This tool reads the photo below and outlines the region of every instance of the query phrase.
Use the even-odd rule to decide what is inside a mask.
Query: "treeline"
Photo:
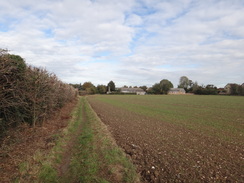
[[[234,83],[229,83],[231,84],[227,84],[225,88],[227,93],[227,94],[232,95],[240,95],[244,96],[244,83],[241,85]]]
[[[178,88],[182,88],[184,89],[186,93],[190,93],[200,95],[216,95],[220,94],[231,95],[244,95],[244,82],[242,85],[236,84],[228,84],[223,88],[218,88],[215,86],[211,84],[205,85],[199,85],[197,81],[194,82],[187,77],[185,76],[181,76],[179,80]],[[86,82],[82,84],[69,84],[71,85],[79,90],[79,94],[81,95],[92,94],[103,94],[107,93],[114,94],[124,94],[120,92],[120,88],[116,88],[114,83],[115,82],[111,81],[106,85],[98,85],[96,86],[90,82]],[[142,86],[127,86],[125,85],[121,88],[140,88],[146,92],[148,94],[168,94],[171,88],[174,88],[172,82],[167,79],[162,79],[159,83],[155,83],[152,87]]]
[[[80,95],[84,95],[99,94],[108,94],[106,93],[113,94],[125,94],[121,92],[120,88],[116,88],[115,83],[112,81],[110,81],[107,85],[101,84],[100,84],[96,86],[93,83],[89,82],[85,82],[82,84],[69,84],[72,86],[77,89],[78,89]],[[125,88],[140,88],[145,91],[147,91],[147,86],[139,86],[141,87],[133,86],[126,86],[126,85],[122,87]]]
[[[21,56],[9,54],[8,51],[0,49],[0,134],[2,134],[8,127],[12,126],[16,126],[22,123],[27,123],[33,126],[40,125],[47,119],[52,116],[54,112],[62,107],[66,103],[74,99],[77,95],[77,90],[71,86],[62,82],[54,74],[47,72],[44,68],[39,68],[27,65]]]
[[[103,84],[95,86],[95,85],[90,82],[85,82],[82,84],[69,84],[72,86],[77,89],[78,89],[80,95],[95,94],[105,94],[109,91],[114,92],[116,91],[115,84],[113,81],[110,81],[107,85],[103,85]]]
[[[186,77],[187,76],[183,76],[179,79],[179,83],[178,88],[184,88],[187,93],[192,93],[200,95],[215,95],[219,94],[234,95],[244,95],[244,82],[242,85],[229,83],[223,88],[218,88],[215,86],[211,84],[205,85],[198,85],[197,81],[194,82]]]

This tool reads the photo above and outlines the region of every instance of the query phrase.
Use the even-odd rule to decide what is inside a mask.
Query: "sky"
[[[0,48],[9,50],[11,54],[17,54],[24,58],[27,64],[34,66],[46,68],[49,72],[55,73],[61,80],[67,83],[83,83],[90,80],[94,85],[105,84],[112,80],[117,87],[126,86],[140,86],[145,85],[149,87],[163,79],[168,79],[177,87],[181,76],[186,76],[194,82],[196,81],[201,85],[213,84],[218,87],[223,87],[228,83],[242,84],[244,80],[244,0],[41,0],[37,1],[31,0],[0,0]]]

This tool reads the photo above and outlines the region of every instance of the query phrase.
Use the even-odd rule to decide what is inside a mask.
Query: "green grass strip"
[[[81,97],[79,105],[73,113],[73,119],[65,131],[63,136],[57,141],[56,145],[42,163],[41,170],[39,174],[39,180],[36,182],[55,182],[59,183],[72,182],[97,183],[120,182],[127,182],[129,183],[140,182],[134,166],[122,150],[116,144],[107,128],[100,120],[90,106],[85,97]],[[81,124],[81,131],[77,136],[76,144],[73,146],[71,159],[69,167],[66,173],[60,177],[55,167],[62,162],[62,157],[60,154],[65,151],[65,143],[69,142],[70,134],[76,133],[78,128]]]
[[[76,176],[80,182],[105,182],[138,182],[138,176],[135,169],[133,165],[123,152],[115,143],[106,127],[100,120],[91,108],[86,99],[82,97],[84,108],[84,114],[82,122],[82,133],[79,137],[79,143],[77,146],[77,152],[72,160],[71,167],[71,174]]]

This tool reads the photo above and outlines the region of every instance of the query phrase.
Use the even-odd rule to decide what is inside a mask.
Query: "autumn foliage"
[[[71,86],[62,82],[53,74],[48,72],[42,68],[37,68],[32,66],[28,66],[23,59],[19,56],[10,54],[5,50],[0,49],[0,134],[2,134],[8,127],[12,126],[16,126],[24,122],[29,124],[33,126],[40,125],[53,114],[53,112],[58,110],[66,103],[74,99],[77,95],[77,91]]]

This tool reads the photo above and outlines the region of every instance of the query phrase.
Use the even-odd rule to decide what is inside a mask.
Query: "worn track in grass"
[[[244,182],[244,155],[243,139],[239,138],[237,144],[205,133],[201,133],[201,130],[187,128],[187,126],[177,124],[164,121],[152,116],[143,115],[131,110],[107,103],[98,99],[98,96],[89,97],[89,101],[91,105],[101,119],[109,128],[116,140],[117,144],[123,148],[125,152],[131,156],[134,163],[137,167],[138,172],[141,174],[145,182]]]
[[[63,148],[64,150],[62,154],[62,161],[58,164],[57,169],[59,174],[57,178],[59,183],[66,182],[84,182],[88,183],[97,182],[123,182],[134,183],[138,182],[139,178],[132,163],[128,160],[126,156],[121,149],[118,148],[118,147],[112,138],[106,127],[100,120],[91,108],[87,101],[85,97],[81,97],[79,107],[74,115],[74,119],[72,124],[72,131],[69,131],[68,136],[66,136],[67,141],[63,144],[67,144]]]
[[[70,172],[67,170],[69,170],[72,157],[75,151],[75,147],[78,143],[78,138],[82,132],[82,122],[78,123],[77,130],[76,128],[75,132],[68,135],[69,137],[67,142],[65,143],[66,145],[67,146],[63,147],[64,151],[61,156],[62,158],[62,159],[61,163],[57,166],[58,174],[59,177],[64,177],[68,175],[66,174]],[[87,121],[87,116],[85,112],[84,104],[79,104],[82,105],[82,112],[83,121]],[[82,120],[78,118],[81,116],[77,115],[77,119],[75,120]]]

